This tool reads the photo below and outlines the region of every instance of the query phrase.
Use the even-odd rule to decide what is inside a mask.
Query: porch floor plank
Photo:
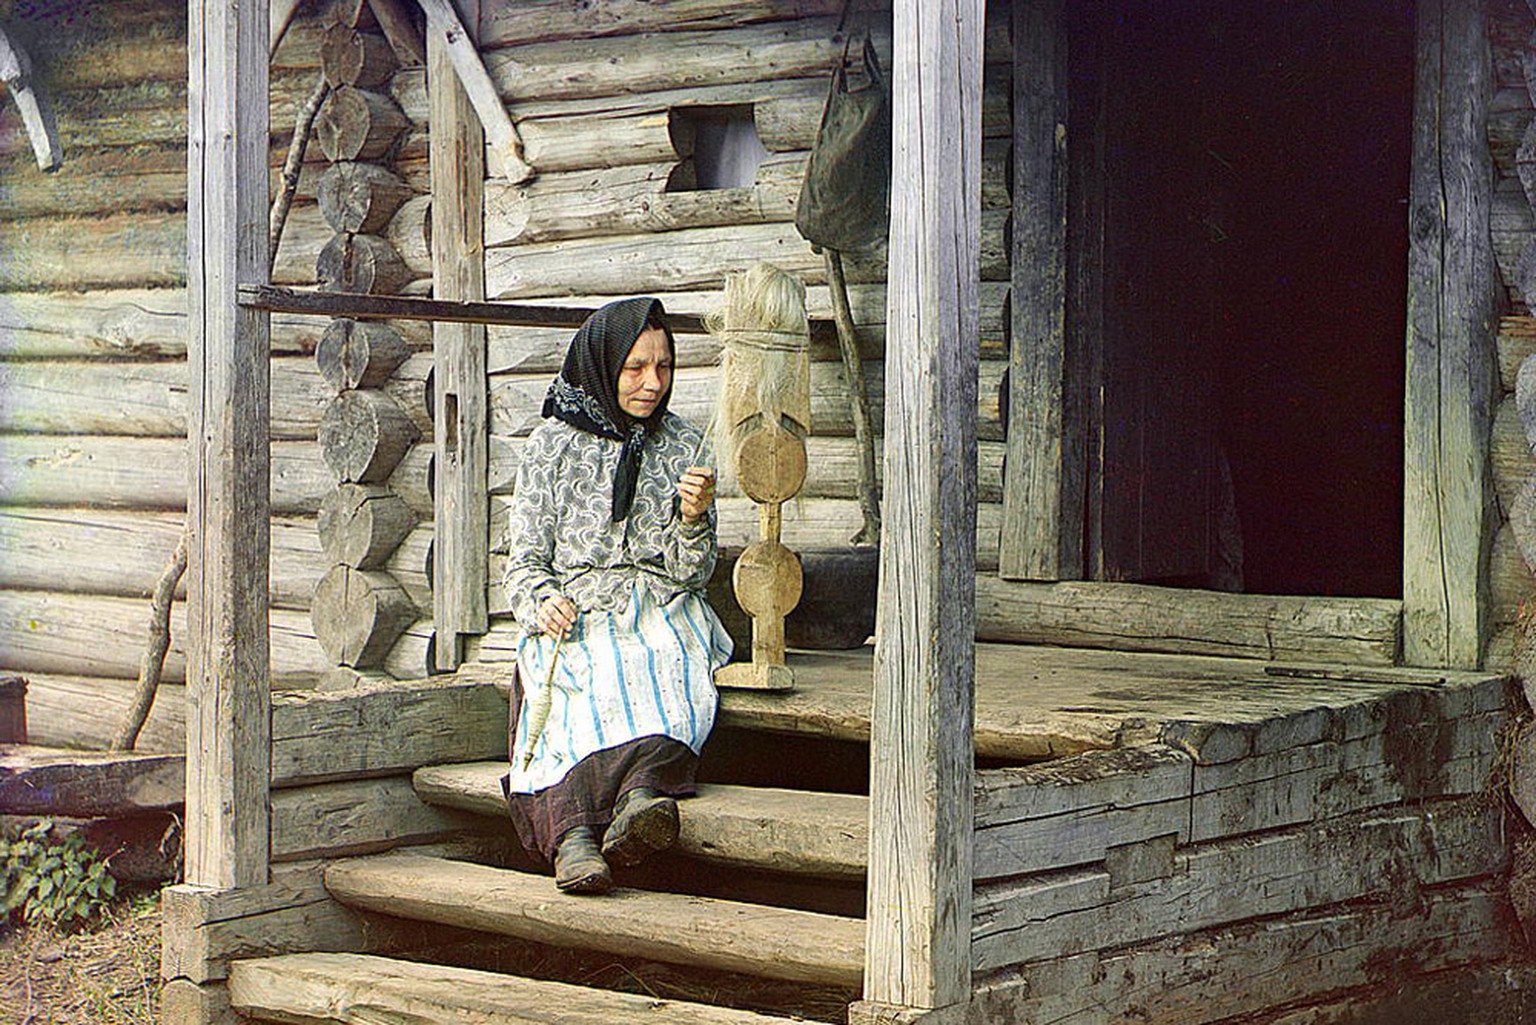
[[[365,1021],[437,1022],[452,1025],[605,1025],[615,1022],[661,1021],[670,1025],[768,1025],[792,1020],[738,1010],[446,966],[408,962],[360,954],[310,953],[234,962],[229,975],[230,1001],[235,1010],[256,1019],[310,1025],[321,1022],[350,1023]]]
[[[326,887],[339,901],[361,910],[503,934],[532,941],[803,982],[859,987],[863,978],[864,922],[858,919],[677,894],[619,889],[598,899],[558,893],[549,877],[420,855],[397,853],[334,862],[326,870]]]
[[[863,796],[701,783],[696,796],[679,802],[680,824],[677,848],[686,853],[716,862],[773,871],[836,878],[860,878],[864,875],[868,838],[868,800]],[[500,781],[507,770],[505,762],[481,762],[456,765],[423,767],[413,775],[416,792],[429,804],[502,818],[508,812]]]
[[[1495,680],[1498,674],[1383,667],[1314,666],[1225,657],[1136,653],[979,642],[976,649],[976,749],[979,756],[1032,761],[1156,740],[1168,724],[1193,723],[1253,726],[1318,710],[1363,704],[1412,687],[1460,688]],[[725,726],[868,741],[873,649],[867,648],[846,652],[791,652],[787,660],[795,674],[796,690],[785,694],[723,690],[719,723]]]

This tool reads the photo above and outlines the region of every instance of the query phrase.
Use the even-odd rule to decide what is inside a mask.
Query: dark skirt
[[[600,834],[611,821],[614,805],[622,794],[642,785],[674,797],[693,796],[698,758],[687,745],[666,736],[640,737],[613,748],[597,751],[578,762],[558,783],[532,794],[516,793],[508,795],[510,816],[522,845],[532,855],[552,864],[557,841],[572,827],[591,826]]]
[[[686,744],[665,736],[656,735],[637,738],[617,746],[596,751],[581,760],[557,783],[531,794],[506,792],[510,816],[523,848],[532,856],[552,865],[558,840],[571,828],[586,825],[601,833],[611,821],[614,806],[622,794],[643,785],[673,797],[688,797],[696,793],[695,778],[699,758]],[[511,683],[509,727],[509,756],[516,736],[518,711],[523,703],[519,674],[514,670]],[[504,792],[508,781],[503,777]]]

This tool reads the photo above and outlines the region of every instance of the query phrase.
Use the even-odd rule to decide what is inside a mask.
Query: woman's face
[[[641,333],[628,354],[618,377],[617,390],[619,405],[627,414],[638,419],[648,418],[671,388],[673,358],[666,334],[663,330],[651,326]]]

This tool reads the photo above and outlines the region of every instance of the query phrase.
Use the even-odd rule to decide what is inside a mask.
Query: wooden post
[[[220,0],[189,0],[188,161],[188,339],[191,469],[186,521],[189,529],[187,767],[185,877],[189,885],[225,889],[266,885],[269,857],[270,698],[268,629],[270,406],[268,314],[237,306],[237,284],[267,281],[268,4]]]
[[[1083,419],[1076,402],[1079,373],[1068,355],[1066,261],[1067,215],[1067,92],[1065,23],[1062,0],[1016,0],[1013,6],[1014,69],[1013,230],[1007,474],[1000,551],[1000,575],[1006,578],[1054,581],[1082,577],[1086,458]]]
[[[435,364],[435,554],[433,570],[433,616],[438,640],[434,656],[439,669],[458,668],[461,635],[484,633],[488,626],[487,595],[489,537],[487,475],[489,438],[487,433],[486,328],[482,325],[435,323],[433,329]],[[442,33],[428,33],[428,71],[432,132],[431,151],[434,294],[438,299],[481,300],[485,298],[483,246],[484,133],[455,71]]]
[[[871,812],[865,997],[870,1002],[926,1009],[966,1004],[970,990],[976,467],[982,36],[983,0],[899,0],[895,5],[893,177],[887,318],[885,492],[871,746]]]
[[[1485,126],[1492,85],[1491,61],[1482,0],[1427,0],[1419,6],[1413,163],[1411,175],[1407,366],[1405,404],[1404,578],[1404,661],[1414,665],[1470,668],[1479,665],[1487,615],[1487,564],[1492,532],[1487,464],[1496,368],[1493,346],[1496,280],[1489,227],[1493,180]]]

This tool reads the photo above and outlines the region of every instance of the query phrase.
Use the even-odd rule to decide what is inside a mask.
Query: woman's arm
[[[558,435],[551,430],[536,429],[528,439],[517,475],[509,517],[508,556],[503,584],[517,621],[528,629],[537,627],[537,610],[540,603],[561,590],[554,572],[554,553],[558,507],[557,486],[562,446]]]
[[[717,554],[715,510],[712,505],[704,514],[692,522],[686,521],[680,513],[668,524],[663,537],[663,557],[667,573],[680,587],[691,590],[702,590],[708,582],[714,570]]]

